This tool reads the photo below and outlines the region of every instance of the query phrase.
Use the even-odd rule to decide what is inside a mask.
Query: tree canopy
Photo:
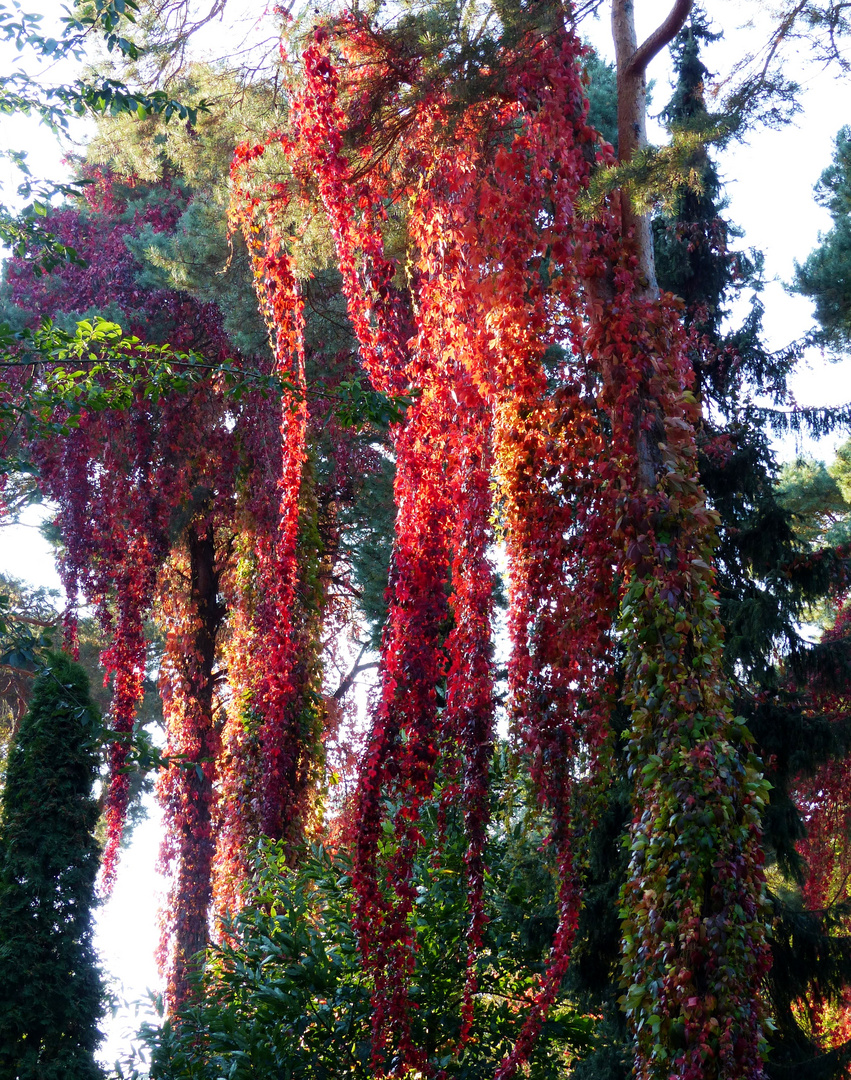
[[[759,255],[740,251],[714,157],[755,122],[780,123],[795,102],[779,63],[786,42],[804,37],[841,66],[845,4],[793,4],[779,11],[763,56],[744,58],[717,110],[710,113],[703,50],[716,36],[707,16],[678,0],[646,41],[637,40],[631,3],[613,0],[614,70],[583,46],[577,10],[552,2],[474,6],[448,2],[306,11],[285,23],[279,63],[186,64],[198,21],[186,5],[82,10],[51,45],[28,16],[1,24],[40,54],[74,50],[91,30],[119,62],[69,93],[35,85],[12,108],[106,112],[62,204],[39,209],[44,258],[23,231],[3,275],[7,357],[0,418],[9,491],[49,501],[66,600],[64,648],[80,655],[79,604],[94,612],[109,695],[107,722],[76,747],[101,747],[102,888],[110,890],[140,768],[154,767],[166,822],[160,861],[168,882],[160,953],[169,1021],[152,1034],[152,1076],[307,1075],[551,1076],[701,1080],[844,1076],[851,1058],[844,793],[849,749],[845,450],[830,468],[802,461],[779,477],[769,437],[779,423],[826,428],[848,421],[843,411],[799,412],[787,389],[796,349],[773,354],[763,343]],[[815,297],[820,341],[847,348],[841,287],[847,131],[819,189],[836,225],[798,273],[796,289]],[[677,70],[666,147],[650,147],[645,130],[647,67],[669,44]],[[139,707],[154,672],[162,702],[163,747],[154,751]],[[378,670],[368,705],[350,692],[366,667]],[[817,614],[827,628],[816,642],[800,625]],[[46,661],[30,642],[29,668]]]

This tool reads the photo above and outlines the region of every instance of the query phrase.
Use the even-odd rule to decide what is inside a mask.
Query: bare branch
[[[31,681],[35,679],[37,672],[24,669],[14,665],[4,663],[0,663],[0,672],[9,677],[9,683],[0,690],[0,694],[5,695],[8,691],[12,679],[18,679],[23,678]]]
[[[627,62],[624,74],[628,76],[642,74],[652,60],[666,45],[670,43],[683,26],[693,6],[693,0],[675,0],[674,6],[665,21],[648,37]]]
[[[346,694],[353,684],[358,674],[366,670],[378,667],[379,665],[378,661],[370,662],[362,664],[361,660],[369,647],[369,643],[365,643],[362,647],[358,656],[353,666],[346,676],[344,677],[336,691],[331,696],[332,700],[339,701]]]
[[[794,25],[795,21],[807,6],[808,0],[801,0],[781,21],[767,48],[767,54],[760,78],[764,79],[767,74],[771,62],[782,43]]]
[[[56,628],[58,625],[58,618],[53,620],[47,621],[43,619],[36,618],[13,612],[8,615],[9,621],[21,623],[42,628]]]

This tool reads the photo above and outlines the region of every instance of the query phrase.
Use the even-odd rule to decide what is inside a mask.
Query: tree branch
[[[11,687],[12,680],[23,677],[29,680],[34,680],[39,672],[29,670],[13,665],[4,663],[0,663],[0,671],[10,679],[0,689],[0,696],[5,695]]]
[[[376,662],[361,663],[362,658],[369,648],[368,642],[363,645],[359,654],[352,668],[342,681],[337,689],[331,696],[332,700],[338,701],[346,694],[353,684],[358,674],[365,670],[378,667],[380,663]]]
[[[674,6],[666,19],[636,50],[627,62],[624,73],[628,76],[642,74],[652,60],[666,45],[670,43],[683,26],[693,6],[693,0],[675,0]]]
[[[49,621],[44,619],[38,618],[15,612],[11,612],[6,615],[9,622],[16,622],[43,628],[56,628],[58,625],[58,617]]]

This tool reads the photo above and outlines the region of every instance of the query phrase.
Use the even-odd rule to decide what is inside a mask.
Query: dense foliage
[[[641,286],[620,235],[617,206],[595,230],[576,220],[574,206],[588,179],[596,135],[586,122],[576,39],[545,23],[510,27],[495,48],[500,75],[472,105],[459,109],[446,71],[433,70],[429,94],[408,103],[417,120],[396,129],[392,157],[365,139],[393,128],[398,80],[415,87],[430,67],[433,46],[415,48],[404,28],[387,30],[353,17],[316,34],[303,55],[305,88],[295,92],[288,131],[269,136],[289,157],[295,182],[237,192],[254,217],[271,193],[275,215],[267,218],[267,248],[278,265],[293,265],[276,223],[293,196],[321,201],[333,231],[349,311],[367,369],[377,388],[393,387],[403,372],[422,395],[396,436],[398,517],[390,615],[384,641],[384,689],[361,779],[355,871],[360,941],[375,974],[373,1051],[378,1065],[392,1044],[409,1067],[423,1067],[411,1030],[411,865],[420,844],[419,807],[431,790],[436,747],[454,736],[462,757],[469,818],[471,995],[479,926],[482,765],[489,752],[488,672],[476,658],[489,655],[488,609],[466,610],[472,563],[459,581],[456,559],[467,556],[439,508],[458,482],[469,499],[476,490],[470,451],[490,439],[509,560],[512,710],[552,817],[561,875],[560,923],[549,968],[518,1044],[499,1069],[509,1076],[526,1056],[566,969],[581,896],[572,845],[570,758],[584,752],[593,766],[606,735],[606,697],[612,692],[607,657],[615,610],[622,599],[621,629],[629,642],[624,699],[633,716],[629,755],[635,790],[631,869],[622,891],[626,1009],[637,1035],[639,1075],[704,1074],[759,1076],[759,980],[767,968],[758,819],[765,792],[743,723],[732,718],[720,665],[720,632],[709,564],[713,515],[703,506],[691,424],[697,416],[683,335],[673,305]],[[404,200],[410,239],[409,299],[397,291],[398,271],[380,230],[386,207]],[[452,580],[453,631],[471,634],[459,662],[448,663],[446,709],[436,708],[435,687],[442,670],[443,580]],[[398,848],[385,859],[378,853],[386,793],[405,800],[391,820]],[[489,501],[465,504],[455,498],[467,540],[490,519]],[[543,358],[559,337],[572,345],[560,358],[552,397]],[[236,179],[265,151],[261,144],[238,151]],[[367,164],[355,170],[343,149],[354,138]],[[425,463],[437,448],[446,475]],[[458,736],[453,701],[464,702]],[[299,347],[288,322],[289,350]],[[604,449],[602,416],[611,427]]]
[[[38,464],[41,492],[59,504],[53,532],[62,545],[60,567],[72,603],[80,591],[94,608],[106,643],[101,659],[113,684],[110,718],[114,732],[106,806],[105,883],[111,882],[132,789],[130,772],[148,664],[147,618],[155,618],[163,638],[163,654],[157,658],[167,737],[164,758],[172,764],[158,785],[170,824],[162,864],[173,875],[172,902],[165,917],[162,957],[174,1003],[183,997],[190,958],[207,944],[207,913],[214,891],[220,915],[235,908],[248,870],[247,850],[261,828],[296,843],[315,817],[324,705],[320,694],[318,648],[327,619],[346,625],[354,579],[373,589],[364,614],[380,619],[373,580],[387,570],[379,548],[364,552],[365,574],[350,553],[351,534],[382,527],[381,487],[369,489],[388,472],[379,448],[386,415],[393,415],[394,404],[365,393],[352,378],[345,335],[323,336],[321,307],[306,352],[318,393],[298,405],[304,449],[290,465],[303,480],[300,492],[291,475],[288,533],[276,513],[281,481],[280,422],[289,418],[295,387],[273,374],[262,334],[253,335],[258,353],[247,358],[230,348],[219,307],[152,279],[141,244],[175,236],[197,193],[179,181],[121,181],[104,169],[86,169],[86,198],[46,217],[55,234],[73,243],[88,261],[43,278],[21,260],[11,260],[6,273],[6,315],[24,327],[46,313],[65,326],[104,307],[146,343],[168,338],[205,356],[178,388],[169,379],[114,405],[112,369],[99,367],[90,396],[62,398],[50,415],[72,429],[58,441],[53,426],[24,428],[22,444]],[[277,685],[265,660],[290,637],[299,654],[286,719],[279,711],[288,689]],[[73,606],[66,619],[69,643],[80,646]],[[36,374],[23,367],[17,389],[25,395]],[[346,545],[339,539],[341,518],[350,526]],[[156,374],[140,359],[141,380]],[[265,789],[261,807],[253,802],[258,788]],[[242,321],[243,341],[251,341],[250,328]],[[219,364],[227,374],[209,376]],[[352,430],[354,418],[367,430]]]
[[[822,175],[816,190],[817,201],[830,212],[833,224],[831,230],[823,237],[820,245],[797,270],[796,290],[814,300],[816,318],[820,325],[818,340],[839,350],[847,349],[851,341],[851,326],[849,322],[851,307],[851,289],[849,273],[851,269],[851,131],[846,126],[837,134],[834,161]]]
[[[171,1080],[229,1075],[259,1080],[286,1075],[371,1077],[371,979],[358,949],[354,923],[356,900],[349,857],[317,847],[306,853],[297,870],[288,869],[281,847],[260,850],[256,896],[230,927],[227,944],[212,951],[199,996],[164,1028],[147,1035],[153,1052],[151,1076]],[[520,798],[515,779],[504,773],[508,758],[502,753],[495,789],[502,793],[497,810],[499,824],[486,847],[491,881],[482,946],[477,962],[476,1019],[464,1050],[457,1052],[466,982],[465,925],[467,920],[463,825],[460,808],[440,798],[423,813],[423,828],[433,843],[443,830],[442,851],[426,850],[414,869],[416,956],[414,1037],[424,1049],[429,1071],[470,1079],[491,1077],[523,1028],[524,1005],[545,962],[556,918],[552,862],[537,849],[544,838],[536,811]],[[532,1055],[530,1076],[544,1078],[558,1073],[589,1049],[595,1020],[577,1013],[562,996],[554,1007]]]
[[[84,671],[63,655],[55,655],[35,681],[30,708],[19,724],[9,756],[0,823],[0,1075],[6,1080],[98,1080],[103,1074],[94,1057],[101,1038],[98,1024],[103,1010],[103,989],[92,942],[95,883],[101,854],[94,833],[99,811],[92,792],[99,764],[94,736],[99,724]]]
[[[269,84],[196,67],[181,74],[190,93],[214,91],[222,113],[168,128],[147,108],[103,126],[79,172],[83,192],[44,217],[47,229],[77,259],[45,278],[22,252],[8,264],[2,300],[15,360],[2,391],[6,467],[28,468],[56,508],[69,649],[78,649],[77,598],[95,609],[110,689],[104,885],[110,887],[139,758],[140,701],[151,664],[150,619],[163,641],[156,661],[166,734],[158,790],[167,822],[161,862],[169,877],[161,953],[171,1019],[157,1035],[154,1076],[323,1075],[550,1076],[568,1063],[582,1077],[706,1080],[840,1074],[849,1056],[844,997],[851,975],[843,939],[845,847],[833,844],[844,814],[847,660],[842,474],[797,471],[778,498],[767,433],[783,420],[791,352],[773,357],[762,347],[759,299],[735,331],[724,320],[734,294],[758,288],[759,260],[734,251],[705,137],[724,139],[742,119],[708,116],[699,43],[713,37],[699,16],[678,39],[670,154],[643,145],[644,68],[660,37],[636,49],[628,2],[614,0],[619,109],[611,70],[588,54],[556,3],[501,5],[490,22],[459,5],[317,14],[284,37],[282,69]],[[351,725],[345,697],[380,639],[379,679],[365,736]],[[522,779],[495,776],[496,723],[504,702]],[[656,183],[665,195],[652,254],[643,206]],[[506,582],[508,664],[497,670],[501,576]],[[815,612],[836,622],[815,646],[801,632],[800,619]],[[841,232],[842,136],[839,162],[824,182]],[[823,317],[841,344],[841,299]],[[528,779],[529,806],[504,808]],[[43,369],[41,342],[63,342]],[[689,12],[676,3],[666,41]],[[309,846],[330,831],[335,854]],[[134,337],[96,321],[105,312]]]

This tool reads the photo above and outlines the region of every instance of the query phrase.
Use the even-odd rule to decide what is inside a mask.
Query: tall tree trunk
[[[745,727],[729,711],[730,694],[721,669],[722,629],[717,618],[711,562],[717,518],[707,507],[698,479],[694,427],[699,415],[678,307],[671,297],[658,294],[649,220],[635,212],[628,191],[621,192],[622,246],[612,246],[608,271],[593,284],[596,315],[591,331],[591,350],[602,359],[603,401],[612,425],[612,445],[622,492],[620,525],[625,593],[620,626],[627,648],[624,698],[632,713],[627,757],[634,786],[630,867],[622,892],[624,1007],[636,1038],[636,1074],[640,1080],[755,1080],[762,1076],[760,982],[767,968],[760,818],[766,788]],[[628,161],[645,146],[646,65],[682,27],[692,0],[677,0],[667,20],[639,47],[636,41],[633,0],[613,0],[612,19],[618,66],[620,160]]]
[[[209,523],[201,531],[190,525],[187,534],[189,585],[182,625],[172,622],[163,667],[163,699],[168,731],[168,753],[181,755],[184,760],[169,769],[159,791],[171,820],[164,860],[173,866],[173,883],[165,918],[164,963],[167,972],[169,1009],[179,1008],[189,996],[194,959],[208,944],[208,915],[211,898],[211,867],[215,846],[211,825],[214,796],[213,781],[220,740],[214,717],[214,698],[217,637],[225,611],[218,598],[219,583],[213,526]]]

